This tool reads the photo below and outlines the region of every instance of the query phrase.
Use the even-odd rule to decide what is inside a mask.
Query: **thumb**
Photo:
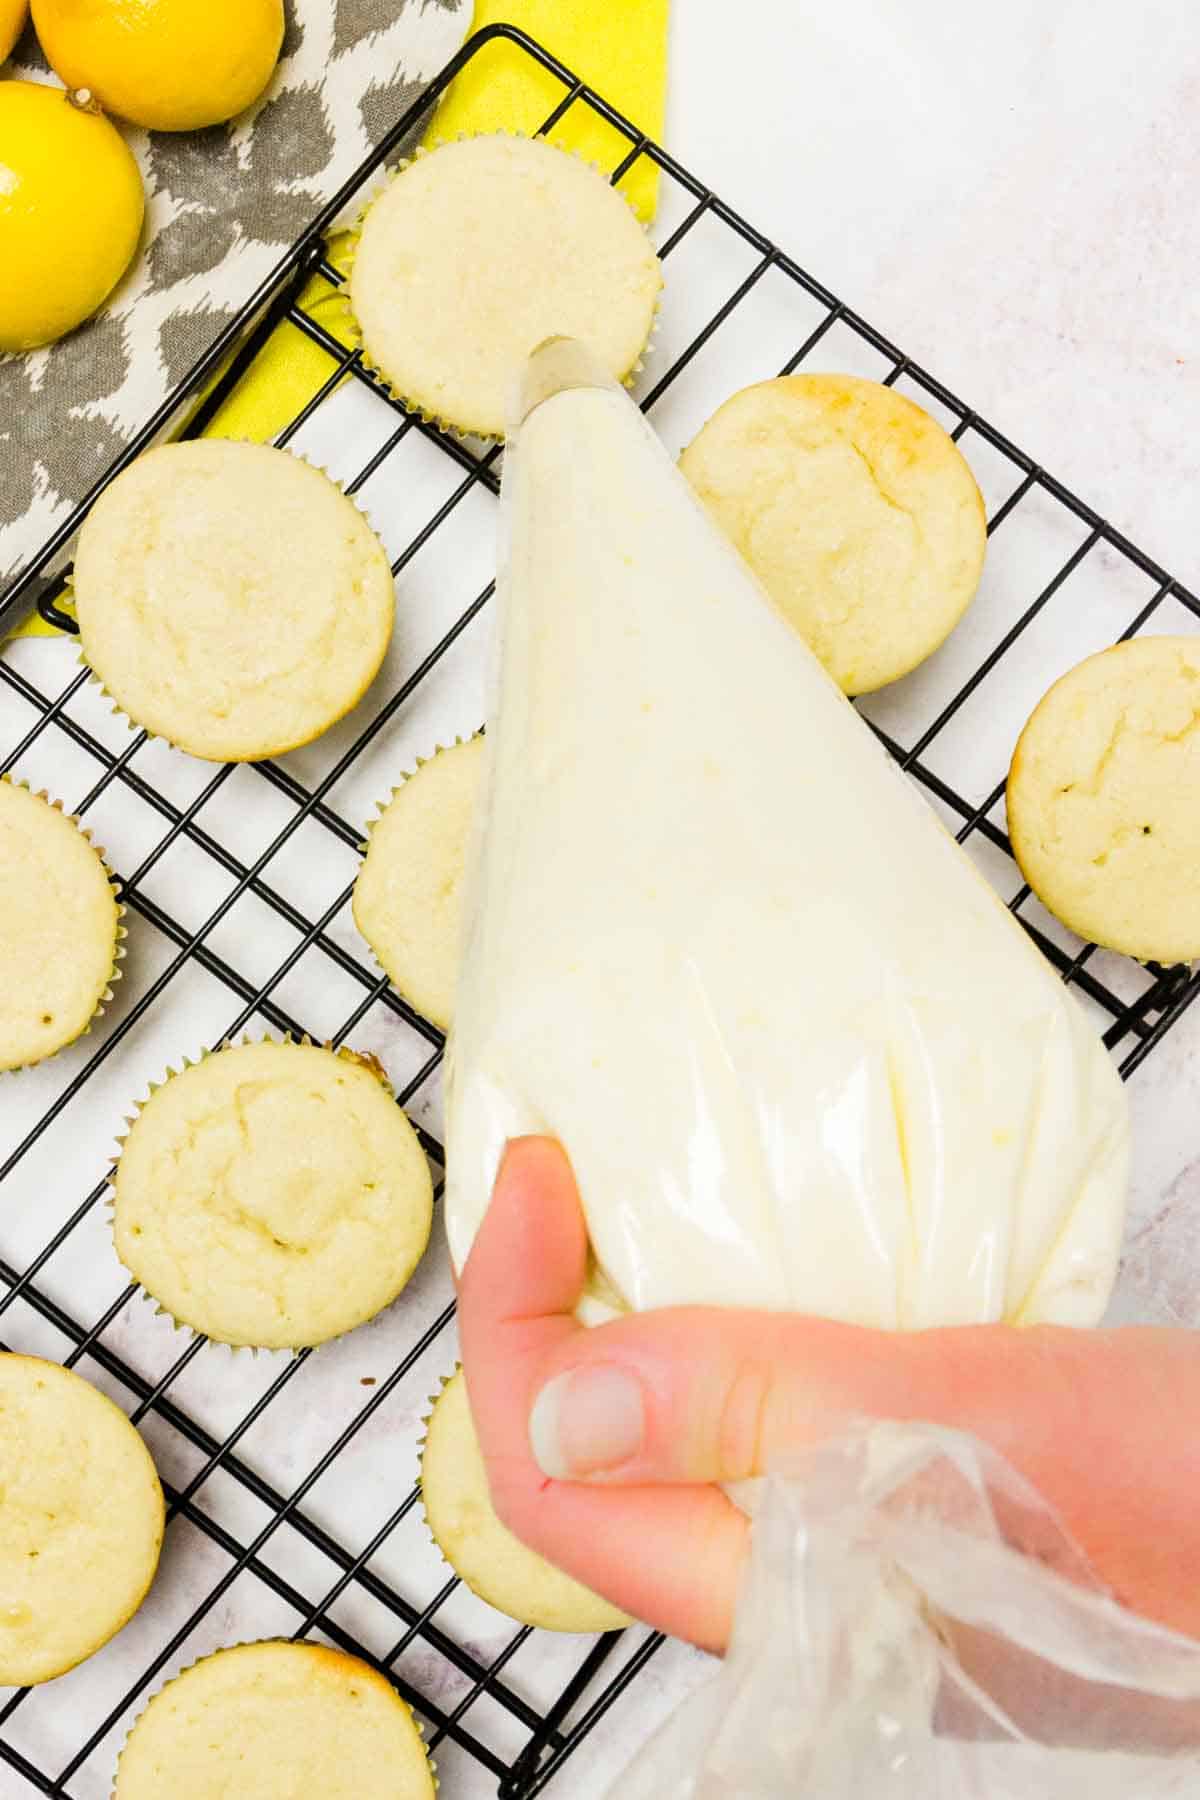
[[[560,1146],[548,1139],[528,1138],[509,1144],[489,1208],[459,1282],[459,1327],[468,1392],[496,1513],[512,1532],[554,1563],[628,1611],[678,1636],[715,1649],[726,1642],[746,1541],[746,1519],[719,1490],[709,1485],[659,1484],[602,1489],[587,1483],[549,1481],[530,1453],[529,1409],[539,1386],[571,1340],[589,1335],[572,1316],[586,1276],[587,1234],[570,1165]]]
[[[1087,1331],[1064,1328],[962,1327],[895,1335],[799,1316],[714,1308],[677,1308],[623,1319],[561,1340],[540,1363],[529,1437],[537,1464],[552,1478],[598,1485],[728,1482],[760,1474],[853,1415],[939,1423],[974,1433],[998,1450],[1039,1489],[1116,1596],[1137,1611],[1200,1636],[1200,1588],[1180,1575],[1200,1566],[1200,1433],[1180,1429],[1180,1420],[1200,1416],[1200,1334],[1150,1329]]]

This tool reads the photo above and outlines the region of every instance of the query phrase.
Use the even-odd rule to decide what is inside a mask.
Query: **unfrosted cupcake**
[[[380,667],[393,627],[394,589],[388,557],[361,513],[326,474],[282,450],[240,442],[203,439],[164,445],[138,458],[100,495],[81,531],[72,579],[84,657],[111,696],[135,723],[198,757],[220,761],[258,760],[310,742],[357,703]]]
[[[421,1464],[422,1499],[428,1525],[447,1562],[473,1592],[489,1604],[519,1622],[556,1632],[589,1633],[620,1629],[631,1623],[629,1617],[523,1544],[502,1524],[491,1504],[484,1463],[470,1410],[465,1379],[460,1368],[445,1384],[428,1419]]]
[[[150,1455],[136,1430],[116,1405],[84,1379],[59,1365],[28,1356],[0,1352],[0,1686],[36,1684],[61,1675],[101,1648],[137,1610],[154,1577],[164,1532],[164,1498]]]
[[[321,1343],[362,1323],[391,1303],[404,1288],[426,1247],[432,1218],[432,1174],[419,1141],[373,1059],[296,1042],[266,1041],[224,1048],[165,1080],[142,1105],[124,1143],[113,1177],[113,1226],[117,1252],[127,1269],[177,1322],[230,1345],[296,1349]]]
[[[118,1760],[113,1800],[275,1800],[303,1796],[316,1800],[432,1800],[437,1783],[411,1709],[382,1675],[358,1658],[319,1645],[270,1640],[220,1650],[184,1671],[157,1693],[136,1722]]]
[[[1143,960],[1174,964],[1200,958],[1200,638],[1149,637],[1122,643],[1085,660],[1054,684],[1033,712],[1015,748],[1008,782],[1007,809],[1012,848],[1027,882],[1046,906],[1082,937]]]
[[[366,213],[355,255],[349,293],[368,359],[406,403],[464,432],[502,436],[512,391],[531,351],[547,337],[563,334],[585,340],[612,376],[622,380],[634,370],[651,332],[663,278],[649,238],[622,195],[591,165],[541,139],[498,134],[445,142],[404,167]]]
[[[884,385],[850,376],[814,374],[777,378],[744,389],[720,407],[680,457],[681,469],[773,599],[845,692],[854,695],[873,690],[909,672],[939,646],[962,615],[979,585],[986,544],[986,520],[981,496],[967,463],[947,433],[915,403]]]
[[[11,1069],[41,1061],[81,1035],[111,995],[110,984],[116,978],[121,914],[108,870],[76,821],[66,815],[57,804],[5,778],[0,778],[0,1069]]]
[[[450,1026],[459,969],[463,879],[467,846],[481,786],[484,739],[479,737],[438,751],[403,782],[370,830],[367,853],[354,887],[353,908],[355,923],[399,993],[423,1016],[445,1031]]]

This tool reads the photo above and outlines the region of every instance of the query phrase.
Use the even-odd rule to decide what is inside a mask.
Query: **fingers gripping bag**
[[[688,1302],[794,1310],[888,1330],[992,1322],[1094,1325],[1103,1313],[1115,1274],[1128,1176],[1128,1107],[1115,1067],[1077,1002],[712,523],[633,402],[573,340],[554,339],[530,358],[505,456],[495,658],[484,783],[467,882],[464,957],[448,1060],[446,1220],[453,1262],[461,1269],[485,1212],[506,1140],[536,1131],[563,1141],[578,1179],[594,1256],[582,1320]],[[678,1786],[685,1793],[865,1793],[832,1772],[890,1693],[921,1744],[933,1734],[930,1685],[939,1636],[916,1570],[892,1577],[892,1552],[860,1544],[855,1522],[876,1515],[887,1437],[836,1452],[813,1516],[792,1479],[773,1483],[753,1555],[773,1558],[777,1615],[768,1617],[752,1577],[738,1628],[763,1654],[738,1697],[749,1724],[799,1658],[845,1728],[845,1744],[828,1736],[823,1785]],[[843,1666],[860,1625],[836,1611],[852,1588],[877,1617],[885,1669],[872,1680]],[[803,1642],[779,1609],[794,1590],[816,1598]],[[820,1531],[848,1533],[842,1564],[811,1553]],[[951,1567],[962,1545],[927,1520]],[[896,1795],[975,1793],[974,1788],[899,1787]]]

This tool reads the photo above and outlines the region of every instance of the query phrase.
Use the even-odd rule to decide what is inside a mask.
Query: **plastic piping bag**
[[[1192,1800],[1200,1790],[1200,1645],[1125,1611],[1103,1590],[1038,1494],[995,1453],[970,1436],[925,1425],[855,1422],[757,1486],[750,1557],[728,1653],[712,1680],[689,1697],[611,1789],[610,1800],[1016,1800]]]
[[[1096,1323],[1117,1266],[1127,1174],[1128,1108],[1115,1068],[1082,1008],[772,603],[704,510],[631,400],[573,340],[557,339],[533,353],[505,456],[494,678],[483,802],[468,881],[467,932],[448,1071],[447,1227],[455,1266],[466,1260],[508,1136],[547,1131],[563,1140],[579,1181],[597,1268],[584,1317],[685,1302],[795,1309],[888,1329],[991,1321]]]
[[[1116,1266],[1127,1172],[1128,1110],[1114,1067],[1081,1008],[714,528],[634,405],[574,342],[554,340],[533,355],[506,450],[498,617],[486,787],[472,854],[464,967],[449,1055],[447,1225],[455,1264],[465,1261],[508,1136],[539,1130],[563,1140],[579,1181],[596,1262],[582,1317],[684,1302],[792,1308],[891,1329],[985,1321],[1091,1323],[1101,1317]],[[1075,1776],[1091,1800],[1183,1794],[1194,1786],[1200,1650],[1121,1611],[1097,1586],[1036,1495],[979,1443],[929,1426],[859,1423],[737,1498],[756,1512],[751,1562],[727,1662],[616,1786],[621,1800],[856,1799],[1047,1800]]]

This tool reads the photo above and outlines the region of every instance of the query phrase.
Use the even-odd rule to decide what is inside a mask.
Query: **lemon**
[[[138,164],[114,125],[99,114],[82,110],[60,89],[18,80],[0,80],[0,337],[0,350],[24,350],[49,342],[75,327],[101,305],[126,269],[136,249],[145,209]]]
[[[28,12],[27,0],[0,0],[0,64],[3,64],[11,53],[22,31]]]
[[[279,55],[284,27],[283,0],[34,0],[32,12],[40,43],[52,67],[68,87],[89,89],[106,111],[154,131],[184,131],[226,121],[245,109],[265,89]]]

